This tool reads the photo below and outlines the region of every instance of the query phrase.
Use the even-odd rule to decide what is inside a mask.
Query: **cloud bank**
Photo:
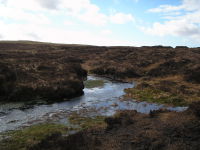
[[[103,13],[100,8],[89,0],[0,0],[0,33],[2,38],[6,40],[37,40],[53,42],[66,43],[83,43],[101,45],[110,45],[118,43],[119,46],[123,41],[114,40],[108,37],[112,32],[108,33],[108,29],[105,27],[109,24],[124,24],[135,21],[132,14],[128,14],[121,12],[107,13]],[[82,24],[86,26],[95,26],[99,28],[99,32],[95,33],[91,30],[82,28],[83,29],[77,29],[73,26],[77,25],[81,26]],[[104,30],[104,34],[102,34],[102,30]]]
[[[169,5],[162,5],[156,8],[155,8],[148,10],[148,12],[155,13],[161,13],[162,16],[163,14],[163,18],[167,20],[162,23],[158,22],[152,23],[154,24],[150,27],[142,27],[142,30],[150,34],[162,36],[170,35],[180,37],[191,38],[189,39],[199,41],[200,35],[200,0],[182,0],[182,4],[177,6]]]

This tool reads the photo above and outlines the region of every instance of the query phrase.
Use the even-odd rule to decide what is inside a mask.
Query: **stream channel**
[[[85,87],[83,96],[71,99],[70,101],[58,102],[51,104],[44,103],[40,101],[37,103],[25,103],[21,102],[15,103],[0,103],[0,133],[6,131],[13,130],[29,126],[40,123],[52,122],[53,123],[60,123],[67,124],[67,118],[69,114],[75,112],[80,114],[84,116],[96,116],[98,115],[109,116],[113,115],[116,111],[121,110],[136,110],[142,113],[148,113],[152,110],[157,110],[163,108],[174,111],[183,111],[187,109],[187,107],[170,107],[162,105],[151,103],[142,102],[138,102],[135,100],[122,100],[122,96],[125,94],[124,89],[133,87],[135,83],[124,83],[120,82],[112,81],[106,78],[92,76],[88,76],[88,81],[94,80],[103,81],[104,84],[102,86],[90,88]]]

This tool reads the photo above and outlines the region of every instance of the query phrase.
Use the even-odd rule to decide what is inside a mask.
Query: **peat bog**
[[[0,42],[0,107],[3,108],[9,103],[17,103],[13,116],[17,118],[19,105],[25,103],[29,103],[34,108],[44,106],[56,106],[58,110],[48,116],[55,117],[59,122],[44,123],[33,121],[33,126],[25,128],[1,133],[0,149],[27,149],[34,150],[47,149],[51,150],[107,149],[119,150],[120,149],[161,149],[165,150],[192,149],[200,149],[200,119],[200,48],[176,47],[177,48],[158,46],[146,47],[103,47],[84,45],[72,45],[32,42]],[[69,113],[64,112],[58,106],[67,106],[71,103],[79,103],[84,102],[80,105],[74,105],[68,109],[77,108]],[[150,109],[147,114],[135,107],[136,103],[147,105]],[[96,78],[92,76],[86,81],[87,74],[101,76]],[[86,96],[94,94],[89,101]],[[1,111],[0,118],[1,120],[5,114]],[[24,107],[25,111],[32,109]],[[110,80],[100,77],[106,77],[113,80]],[[101,97],[94,95],[99,93]],[[180,112],[178,108],[183,108]],[[40,103],[40,100],[45,101]],[[153,106],[156,105],[156,110]],[[68,120],[63,122],[63,119]]]

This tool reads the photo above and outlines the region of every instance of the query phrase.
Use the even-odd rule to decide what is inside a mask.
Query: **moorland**
[[[65,101],[83,94],[84,85],[83,82],[87,78],[87,74],[94,74],[99,76],[108,77],[114,80],[125,82],[135,82],[136,86],[125,90],[124,98],[134,99],[151,103],[157,103],[172,106],[185,106],[189,108],[183,112],[176,112],[165,110],[152,111],[150,114],[142,114],[133,110],[129,111],[121,111],[115,115],[110,117],[102,118],[96,124],[96,119],[88,121],[90,125],[76,133],[69,136],[64,136],[62,129],[66,130],[66,128],[57,126],[55,131],[47,135],[36,142],[29,142],[32,144],[26,145],[24,149],[38,150],[42,149],[63,150],[67,149],[78,150],[111,149],[115,150],[130,149],[161,149],[165,150],[200,149],[200,123],[200,48],[189,48],[185,46],[178,46],[174,48],[167,46],[120,47],[120,46],[111,47],[84,45],[73,45],[36,42],[26,41],[2,41],[0,44],[0,101],[6,102],[11,101],[27,101],[40,98],[53,102],[58,101]],[[0,146],[4,149],[8,149],[7,145],[14,141],[6,139]],[[82,120],[88,120],[86,117]],[[77,116],[77,120],[81,119]]]

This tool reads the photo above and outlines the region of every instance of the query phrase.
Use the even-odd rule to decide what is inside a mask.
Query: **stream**
[[[109,116],[113,115],[116,111],[121,110],[136,110],[142,113],[148,113],[152,110],[157,110],[163,108],[174,111],[183,111],[187,109],[187,107],[170,107],[162,105],[151,103],[142,102],[138,102],[134,100],[122,100],[122,96],[125,94],[124,91],[125,88],[130,88],[134,86],[134,83],[124,83],[112,81],[106,78],[92,76],[88,76],[88,80],[104,80],[104,85],[100,87],[88,88],[84,88],[84,95],[80,97],[74,98],[69,101],[62,102],[58,102],[51,104],[46,104],[39,101],[37,104],[25,103],[21,102],[17,103],[0,103],[0,133],[6,131],[13,130],[21,128],[40,123],[50,122],[55,123],[60,123],[67,124],[67,118],[71,113],[75,112],[85,116],[95,116],[100,115]]]

